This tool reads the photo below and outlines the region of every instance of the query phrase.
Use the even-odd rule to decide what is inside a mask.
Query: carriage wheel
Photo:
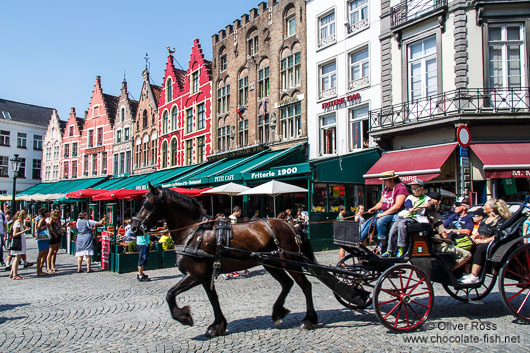
[[[515,250],[508,258],[501,270],[500,274],[499,289],[504,304],[511,313],[518,318],[530,324],[530,245],[524,245]]]
[[[385,271],[378,280],[373,295],[373,304],[376,315],[382,324],[391,330],[398,332],[403,332],[412,331],[420,327],[428,318],[432,310],[434,299],[434,293],[432,285],[429,278],[422,270],[415,266],[407,264],[393,266]]]
[[[455,289],[454,287],[449,285],[443,284],[445,291],[452,297],[457,300],[464,302],[475,301],[480,300],[487,296],[491,291],[495,285],[497,278],[497,274],[487,273],[485,277],[484,281],[480,287],[476,288]]]
[[[360,277],[354,274],[348,275],[340,273],[336,273],[335,275],[338,280],[349,285],[353,288],[360,288],[371,292],[377,280],[374,275],[373,279],[368,280],[362,284],[359,285]],[[333,294],[339,303],[348,308],[355,310],[363,309],[370,305],[372,302],[371,294],[367,299],[363,305],[354,304],[344,299],[335,293]],[[337,263],[337,267],[343,269],[350,269],[355,265],[358,258],[354,257],[352,254],[348,254]]]

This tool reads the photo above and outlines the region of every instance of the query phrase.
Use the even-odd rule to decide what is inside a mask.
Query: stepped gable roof
[[[53,108],[44,107],[2,99],[0,97],[0,122],[2,119],[6,120],[2,112],[7,112],[13,121],[36,125],[47,128],[53,112]]]
[[[103,96],[107,110],[108,115],[110,123],[113,125],[117,113],[119,101],[119,97],[114,96],[107,94],[103,94]]]

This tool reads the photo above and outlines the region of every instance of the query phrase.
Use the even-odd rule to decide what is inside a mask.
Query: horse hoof
[[[300,328],[304,330],[312,330],[317,328],[317,325],[310,322],[303,322]]]
[[[205,333],[205,337],[209,338],[213,338],[217,336],[217,334],[215,330],[211,329],[210,329]]]
[[[274,327],[278,327],[283,323],[283,319],[277,319],[279,320],[275,320],[274,323]]]

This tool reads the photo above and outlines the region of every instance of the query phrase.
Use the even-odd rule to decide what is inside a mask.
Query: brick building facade
[[[44,138],[44,154],[42,164],[42,182],[55,182],[60,180],[61,176],[61,169],[60,171],[61,163],[61,149],[63,130],[65,126],[65,122],[60,120],[60,118],[56,110],[53,110],[51,116]]]
[[[306,96],[305,92],[306,82],[306,31],[305,0],[269,0],[268,4],[263,2],[246,14],[212,37],[213,65],[213,125],[214,155],[255,145],[268,145],[274,149],[288,147],[307,140]]]
[[[174,68],[172,56],[170,52],[164,80],[165,84],[162,90],[159,113],[161,137],[159,141],[161,159],[159,167],[164,168],[202,163],[211,152],[211,82],[212,78],[211,71],[211,62],[205,59],[198,39],[195,38],[187,71],[183,72]],[[168,100],[170,91],[173,99]],[[170,83],[173,87],[169,88]]]
[[[129,98],[129,93],[127,87],[127,82],[123,80],[119,100],[117,114],[114,125],[113,167],[112,171],[114,175],[130,175],[132,170],[132,164],[133,142],[132,136],[133,128],[133,117],[135,117],[138,106],[138,102]]]
[[[76,113],[75,108],[72,107],[64,131],[62,138],[62,156],[61,179],[74,179],[79,177],[80,167],[80,149],[81,133],[84,122],[84,119],[76,117]]]
[[[160,97],[161,87],[150,83],[150,74],[147,68],[142,72],[143,82],[137,112],[133,122],[133,143],[134,147],[133,164],[133,174],[143,174],[157,170],[158,160],[158,101]]]
[[[78,175],[82,177],[102,176],[106,176],[113,173],[111,156],[113,151],[113,126],[119,101],[119,97],[104,94],[101,85],[101,77],[97,76],[87,115],[86,116],[80,140],[81,164],[80,169],[78,166]]]

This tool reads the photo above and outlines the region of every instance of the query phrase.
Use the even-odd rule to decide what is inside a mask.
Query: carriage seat
[[[409,246],[409,256],[429,256],[434,253],[433,240],[433,226],[429,223],[412,223],[408,225],[407,232],[409,236],[410,241]]]

